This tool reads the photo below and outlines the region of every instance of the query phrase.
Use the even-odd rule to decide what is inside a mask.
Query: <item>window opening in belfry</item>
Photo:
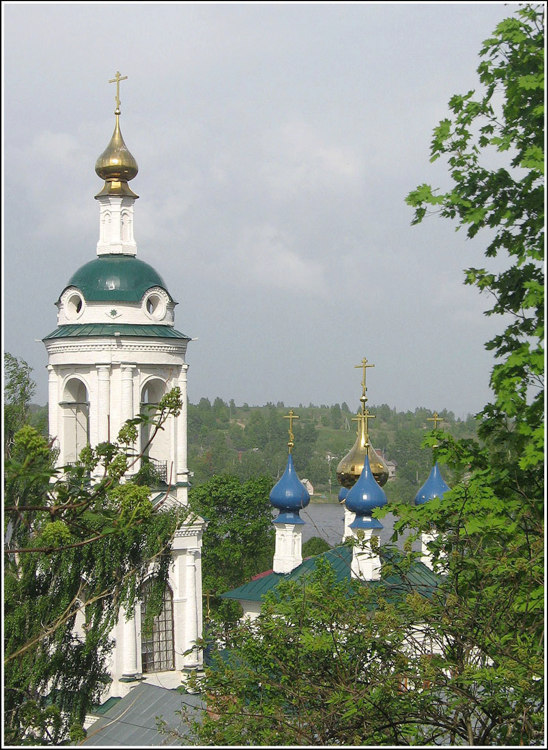
[[[163,595],[162,611],[153,620],[151,632],[147,633],[143,630],[141,640],[142,668],[143,673],[166,671],[174,669],[174,635],[173,612],[173,596],[170,586],[166,585]],[[150,582],[145,582],[142,589],[141,622],[144,629],[147,608],[149,603],[151,586]]]
[[[85,384],[77,378],[73,378],[66,384],[64,392],[64,400],[60,403],[64,413],[64,439],[63,443],[65,452],[64,459],[66,463],[73,463],[78,460],[81,450],[89,444],[89,403],[87,390]]]

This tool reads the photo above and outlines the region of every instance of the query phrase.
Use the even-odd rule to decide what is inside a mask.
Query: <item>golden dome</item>
[[[368,434],[367,423],[368,419],[373,418],[366,409],[357,415],[358,423],[358,432],[356,441],[350,451],[340,462],[337,467],[337,479],[342,486],[348,489],[355,484],[362,472],[367,452],[373,477],[381,487],[386,483],[389,474],[387,465],[371,445]]]
[[[136,161],[126,146],[121,133],[119,122],[119,110],[115,111],[116,121],[114,132],[108,146],[96,161],[95,170],[98,176],[106,181],[126,182],[134,178],[138,172],[138,166]]]

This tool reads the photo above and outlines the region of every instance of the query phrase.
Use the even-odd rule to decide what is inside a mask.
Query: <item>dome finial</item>
[[[360,399],[362,406],[362,413],[365,408],[365,404],[368,400],[366,396],[366,369],[369,367],[374,367],[374,364],[368,364],[368,360],[364,357],[359,365],[353,366],[356,368],[363,368],[363,376],[361,386],[362,384],[362,395]]]
[[[437,423],[439,422],[443,422],[443,419],[438,415],[437,411],[433,411],[433,417],[425,419],[427,420],[425,421],[433,421],[434,423],[433,430],[434,432],[437,428]],[[433,445],[433,464],[435,463],[436,449],[439,447],[437,443]]]
[[[294,413],[291,408],[288,415],[284,415],[284,419],[289,419],[289,431],[288,429],[289,436],[289,440],[287,444],[289,451],[290,455],[294,446],[294,435],[292,429],[292,424],[294,419],[299,419],[300,417]]]

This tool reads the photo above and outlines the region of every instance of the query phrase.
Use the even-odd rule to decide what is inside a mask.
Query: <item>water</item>
[[[344,506],[339,504],[318,504],[310,503],[306,508],[300,511],[300,517],[306,523],[302,528],[302,543],[315,536],[322,538],[331,546],[341,545],[344,529]],[[381,543],[389,543],[396,518],[393,514],[388,513],[381,521],[383,528],[379,534]],[[406,534],[398,540],[398,546],[402,545]]]

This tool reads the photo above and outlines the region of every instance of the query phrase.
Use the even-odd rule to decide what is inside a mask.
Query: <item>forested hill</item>
[[[193,485],[201,484],[215,474],[232,473],[244,479],[265,474],[277,479],[283,472],[287,459],[288,421],[284,417],[291,407],[300,418],[293,422],[295,445],[293,452],[295,466],[301,479],[306,478],[312,482],[316,499],[335,500],[340,488],[336,478],[336,467],[341,458],[350,450],[356,438],[357,423],[352,420],[355,416],[346,403],[329,406],[287,406],[280,402],[263,406],[236,406],[232,399],[229,404],[217,397],[213,402],[204,397],[196,404],[188,404],[189,467],[193,475]],[[426,479],[431,468],[432,450],[421,448],[423,437],[432,428],[431,411],[422,407],[402,413],[384,404],[369,407],[376,418],[370,422],[370,438],[375,449],[397,464],[397,476],[385,486],[389,499],[411,500]],[[438,413],[444,420],[438,426],[458,438],[475,436],[476,424],[472,415],[465,420],[457,419],[451,411],[443,410]],[[447,480],[452,479],[448,469],[443,469]]]
[[[287,458],[288,420],[283,418],[292,407],[299,418],[292,423],[295,436],[294,461],[299,476],[310,480],[314,488],[314,500],[335,501],[340,488],[336,478],[336,468],[341,458],[350,450],[356,438],[357,423],[353,421],[355,416],[346,403],[329,406],[287,406],[280,402],[263,406],[236,405],[232,399],[228,404],[218,397],[213,402],[203,397],[198,404],[188,404],[188,458],[193,487],[201,484],[215,475],[229,473],[245,479],[266,474],[277,480],[285,469]],[[396,478],[389,481],[385,487],[389,499],[411,501],[430,471],[432,456],[431,449],[420,448],[425,434],[432,429],[432,411],[422,407],[402,413],[385,404],[368,408],[376,418],[369,423],[371,443],[378,452],[382,451],[386,459],[396,463]],[[465,421],[456,417],[451,411],[443,410],[438,413],[444,419],[438,426],[458,439],[476,435],[476,422],[471,415]],[[31,405],[30,421],[45,434],[47,430],[47,408]],[[443,471],[447,482],[457,480],[445,466]]]

